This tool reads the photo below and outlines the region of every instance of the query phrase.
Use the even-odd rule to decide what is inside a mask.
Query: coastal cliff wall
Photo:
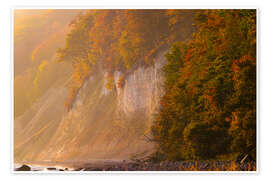
[[[64,110],[64,102],[67,95],[67,87],[63,86],[60,90],[50,90],[35,105],[23,115],[15,119],[15,126],[16,130],[14,150],[17,161],[43,161],[80,160],[103,159],[128,159],[136,155],[145,155],[153,150],[154,144],[148,141],[147,137],[151,137],[150,129],[154,118],[154,114],[158,111],[160,98],[163,94],[163,79],[162,68],[165,62],[164,51],[158,54],[153,60],[154,64],[149,66],[140,66],[125,76],[122,88],[118,84],[119,80],[124,74],[118,71],[114,72],[114,88],[111,90],[106,89],[106,72],[101,70],[90,76],[85,82],[78,94],[71,110],[68,112]],[[24,127],[18,122],[28,122]]]

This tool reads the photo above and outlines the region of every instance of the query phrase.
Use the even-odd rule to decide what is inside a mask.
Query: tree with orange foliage
[[[196,24],[199,30],[191,41],[181,46],[174,45],[167,56],[167,64],[164,68],[166,80],[166,93],[161,101],[161,108],[153,127],[153,133],[161,152],[168,159],[174,160],[189,159],[204,159],[215,158],[226,155],[234,157],[240,154],[249,154],[255,161],[256,157],[256,10],[202,10],[196,16]]]

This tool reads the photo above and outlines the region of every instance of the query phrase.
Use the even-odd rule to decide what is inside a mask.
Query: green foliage
[[[183,67],[184,63],[184,56],[186,52],[186,48],[184,43],[179,42],[172,45],[170,52],[168,52],[165,56],[167,60],[167,64],[164,66],[163,70],[165,74],[166,78],[166,84],[167,88],[169,88],[173,86],[179,77],[179,69]]]
[[[71,32],[67,35],[65,47],[58,50],[58,61],[64,61],[71,62],[74,69],[74,74],[77,73],[75,69],[81,63],[87,63],[91,69],[98,69],[101,67],[111,75],[115,70],[119,70],[124,73],[135,67],[139,64],[150,64],[150,58],[160,47],[164,47],[174,41],[187,38],[193,32],[192,21],[193,13],[187,13],[182,17],[189,17],[180,23],[176,20],[181,16],[177,16],[177,13],[185,12],[187,10],[175,10],[174,13],[167,13],[171,10],[92,10],[84,15],[78,16],[71,24]],[[67,104],[68,108],[72,106],[73,99],[81,86],[74,86],[74,84],[78,84],[83,85],[80,83],[75,83],[76,79],[73,79],[70,87],[72,95],[70,94]],[[171,18],[173,18],[175,22],[171,25]],[[182,30],[180,34],[176,29],[177,28]],[[106,85],[111,88],[111,83]],[[179,34],[176,36],[173,34]],[[86,76],[82,80],[86,79]]]
[[[193,121],[186,126],[184,132],[183,131],[184,140],[186,144],[188,150],[185,154],[187,158],[198,159],[206,159],[215,158],[216,156],[217,155],[226,153],[228,148],[227,146],[226,148],[229,138],[223,135],[226,135],[226,129],[217,127],[218,126],[211,127],[212,125],[204,122],[198,121]]]
[[[179,45],[173,45],[169,53],[166,55],[167,63],[164,69],[166,79],[165,83],[166,93],[161,101],[161,108],[152,129],[154,137],[160,148],[167,158],[176,160],[183,159],[207,159],[229,154],[238,154],[249,153],[256,159],[256,10],[203,10],[198,13],[195,18],[198,31],[192,40],[186,43]]]
[[[88,15],[89,16],[79,16],[79,18],[71,24],[70,25],[77,28],[72,28],[70,33],[67,35],[66,40],[66,44],[64,49],[58,49],[59,59],[57,60],[61,61],[65,60],[66,61],[81,62],[79,61],[87,60],[88,57],[89,41],[88,31],[90,26],[92,26],[92,17]]]

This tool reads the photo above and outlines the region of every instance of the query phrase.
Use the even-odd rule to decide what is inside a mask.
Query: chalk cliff
[[[14,145],[15,161],[42,161],[47,160],[51,161],[72,160],[111,159],[128,159],[135,155],[145,155],[153,150],[154,144],[147,139],[152,136],[150,129],[154,118],[154,114],[159,110],[159,100],[163,93],[163,81],[162,68],[165,62],[164,51],[158,54],[153,60],[154,64],[147,66],[139,66],[127,74],[124,74],[118,71],[114,72],[114,87],[111,91],[105,88],[106,80],[106,73],[101,69],[89,77],[84,83],[78,94],[71,110],[67,112],[64,106],[64,102],[68,94],[68,87],[64,83],[58,88],[50,89],[34,106],[21,116],[15,119],[15,141]],[[124,77],[122,87],[118,86],[119,77]]]

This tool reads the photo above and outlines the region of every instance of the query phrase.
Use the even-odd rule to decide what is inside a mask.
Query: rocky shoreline
[[[29,166],[25,164],[18,168],[15,168],[14,171],[71,171],[256,171],[256,162],[252,161],[250,162],[246,162],[240,163],[242,162],[228,161],[192,161],[170,162],[166,161],[158,163],[148,162],[129,162],[123,161],[121,162],[114,162],[94,164],[85,164],[78,167],[72,168],[45,167],[43,170],[35,170]]]

